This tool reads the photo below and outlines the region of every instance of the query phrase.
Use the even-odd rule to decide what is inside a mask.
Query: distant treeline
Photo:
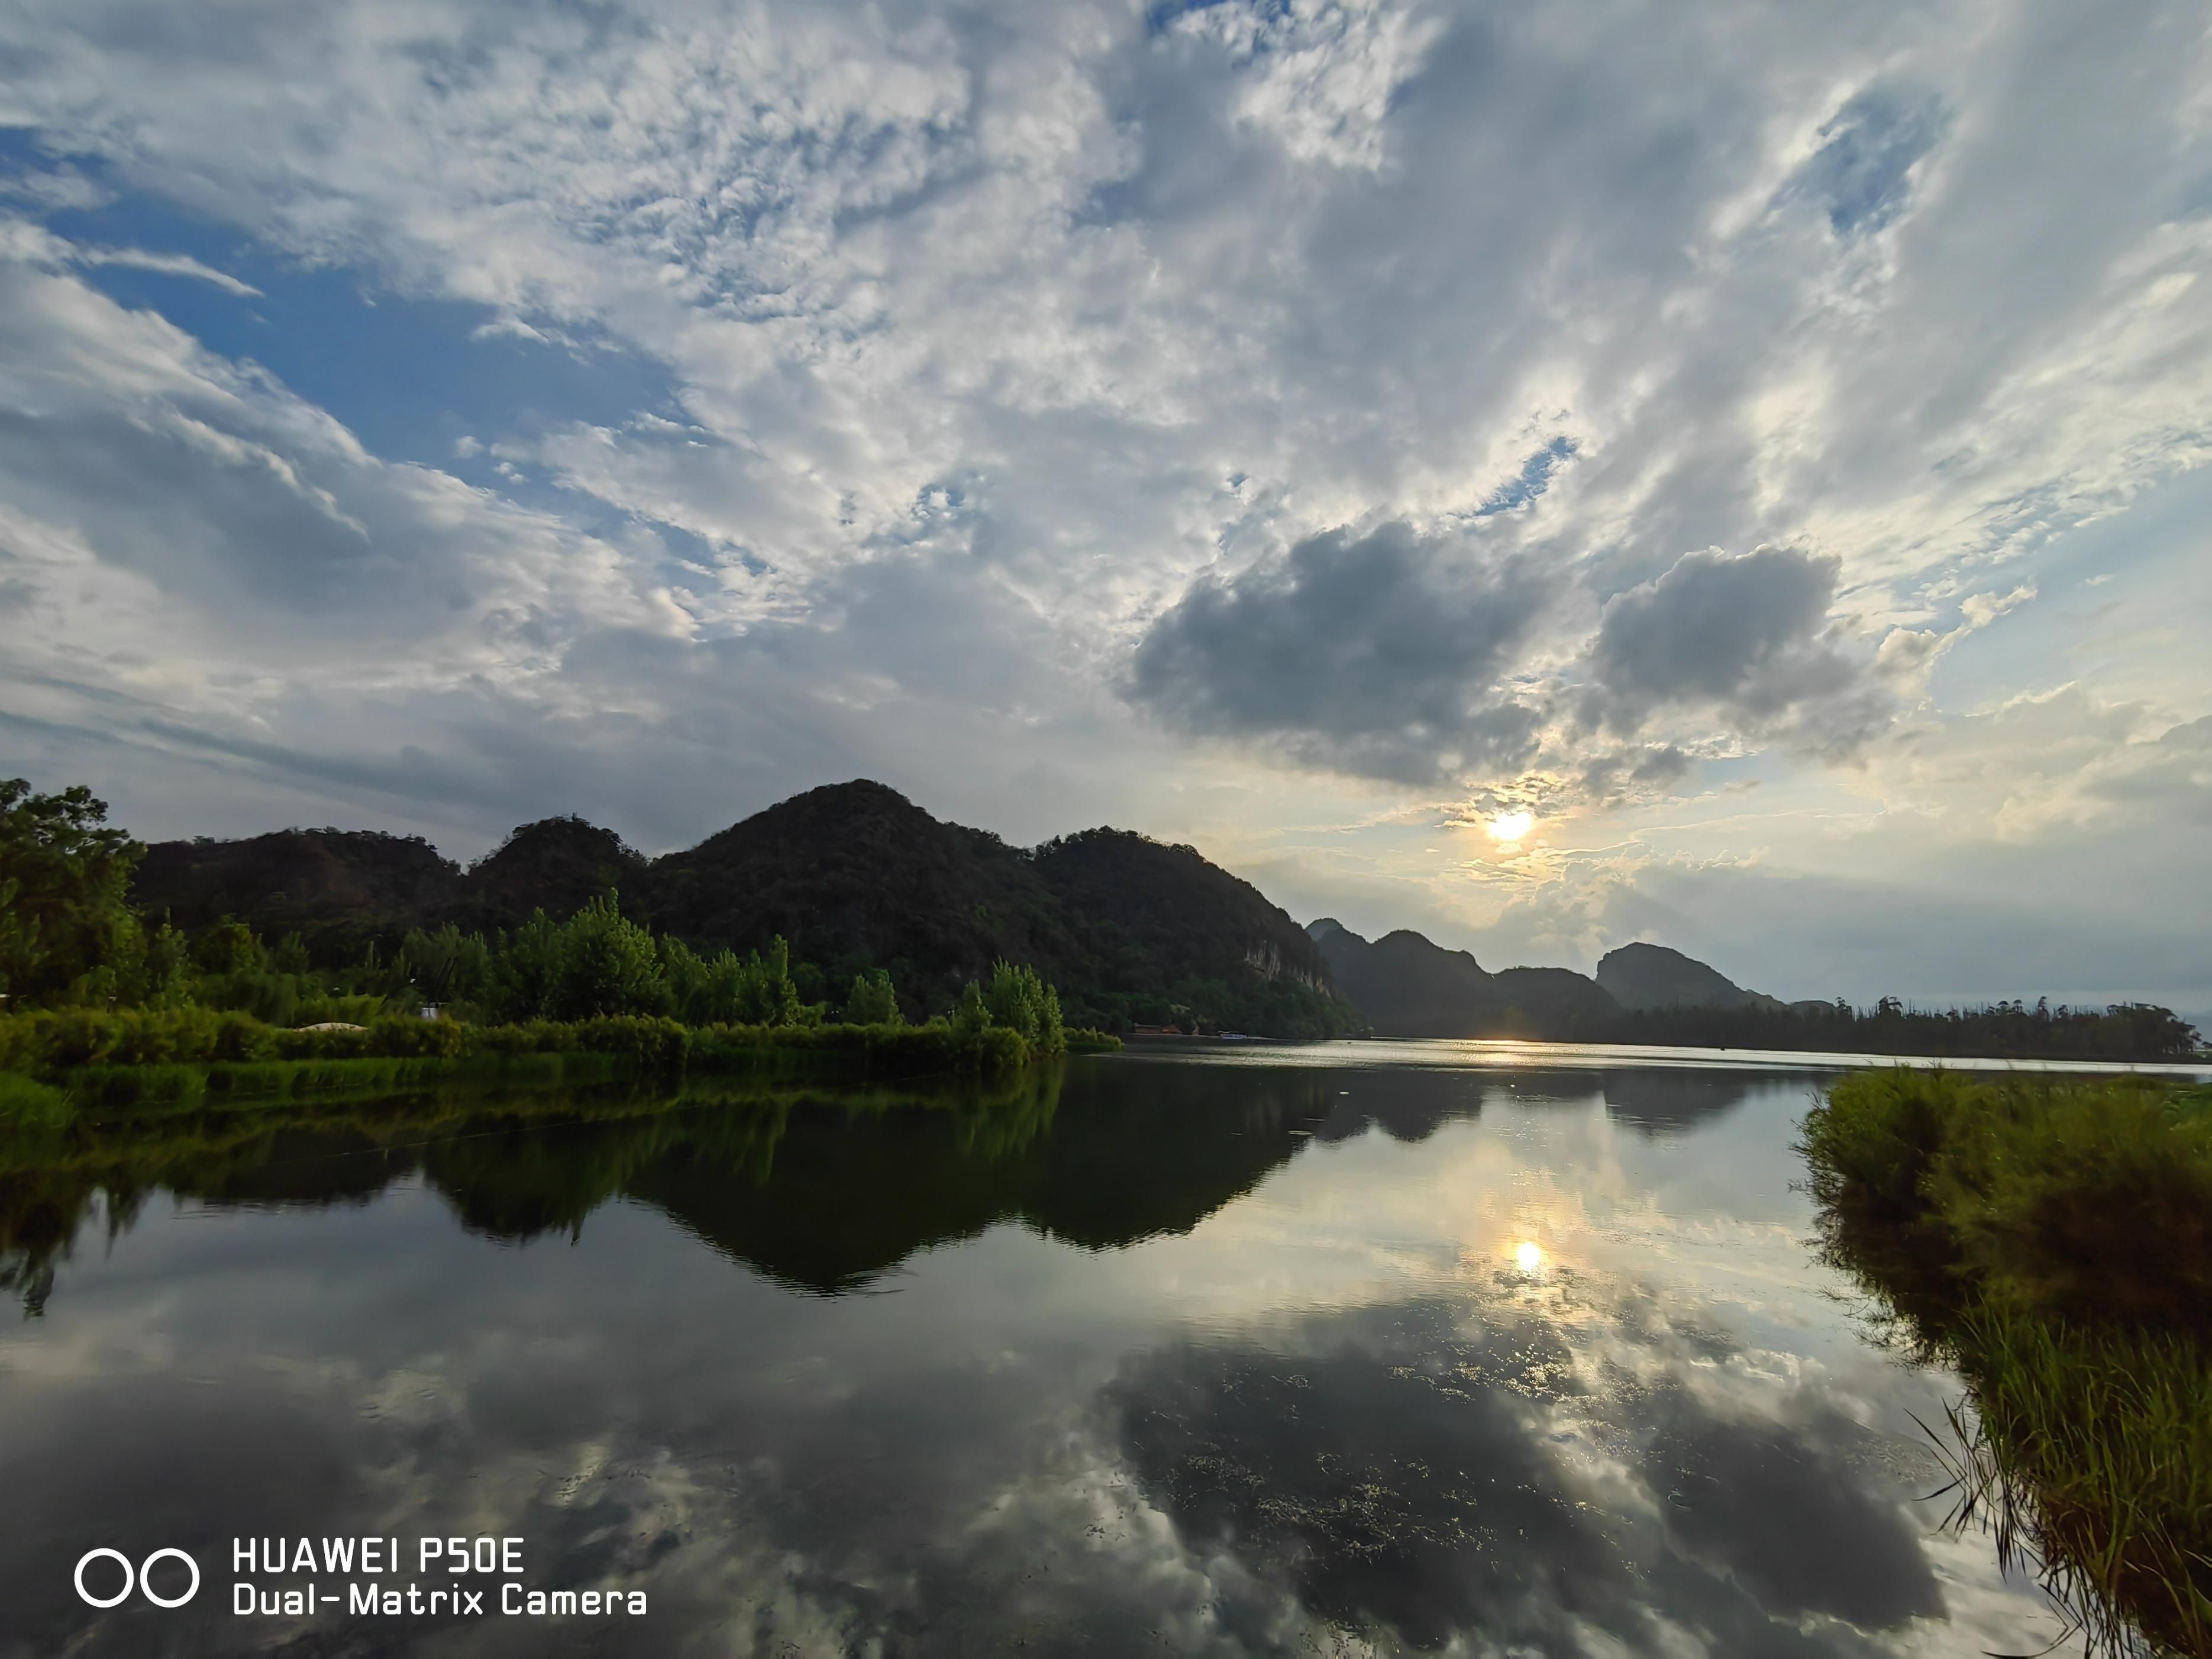
[[[1967,1009],[1924,1010],[1886,997],[1869,1010],[1842,1003],[1732,1007],[1684,1006],[1623,1013],[1608,1022],[1601,1040],[1645,1044],[1911,1055],[2133,1061],[2187,1058],[2198,1049],[2201,1037],[2193,1027],[2164,1007],[2128,1003],[2099,1009],[2013,1001]]]

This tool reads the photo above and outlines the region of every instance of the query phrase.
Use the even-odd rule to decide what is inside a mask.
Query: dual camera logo
[[[159,1607],[176,1608],[191,1601],[201,1586],[200,1571],[192,1558],[179,1548],[167,1547],[153,1551],[136,1568],[119,1550],[98,1547],[87,1552],[76,1564],[73,1579],[77,1594],[88,1605],[99,1608],[116,1607],[138,1589],[148,1601]],[[190,1571],[190,1586],[179,1595],[167,1598],[157,1593],[150,1579],[155,1565],[172,1557]],[[94,1595],[87,1587],[87,1569],[102,1559],[111,1559],[123,1570],[122,1588],[106,1598]]]

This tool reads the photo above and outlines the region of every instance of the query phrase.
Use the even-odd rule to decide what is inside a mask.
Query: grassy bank
[[[458,1074],[532,1084],[589,1081],[612,1075],[751,1073],[824,1062],[858,1077],[1011,1076],[1048,1054],[1018,1030],[933,1020],[925,1024],[684,1025],[669,1018],[632,1016],[502,1025],[385,1018],[353,1030],[294,1030],[269,1024],[242,1012],[187,1008],[106,1012],[70,1009],[0,1017],[0,1116],[52,1116],[88,1108],[198,1102],[209,1097],[299,1098],[328,1093],[401,1091]],[[1066,1048],[1083,1052],[1121,1046],[1117,1039],[1080,1030],[1066,1034]]]
[[[1897,1071],[1858,1075],[1837,1085],[1808,1117],[1802,1139],[1829,1257],[1873,1291],[1911,1346],[1956,1368],[1970,1394],[1952,1420],[1960,1519],[1990,1522],[2004,1552],[2026,1552],[2083,1628],[2092,1650],[2212,1655],[2212,1095],[2133,1080],[2061,1084]]]

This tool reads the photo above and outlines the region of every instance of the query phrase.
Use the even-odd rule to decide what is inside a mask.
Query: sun
[[[1504,813],[1492,818],[1488,824],[1489,834],[1497,841],[1509,842],[1519,841],[1529,832],[1535,822],[1533,814],[1524,810]]]
[[[1544,1253],[1536,1243],[1524,1241],[1517,1245],[1514,1253],[1515,1261],[1521,1271],[1527,1273],[1534,1273],[1543,1263]]]

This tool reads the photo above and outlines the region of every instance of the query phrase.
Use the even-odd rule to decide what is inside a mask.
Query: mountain
[[[1493,1003],[1490,977],[1468,952],[1447,951],[1417,933],[1401,929],[1371,943],[1346,929],[1333,917],[1315,921],[1307,930],[1325,957],[1335,988],[1365,1015],[1379,1036],[1468,1036],[1488,1034],[1480,1029]]]
[[[1562,969],[1516,968],[1493,974],[1484,970],[1468,951],[1444,950],[1418,933],[1401,929],[1371,943],[1329,917],[1313,922],[1307,931],[1320,947],[1337,989],[1368,1019],[1379,1036],[1538,1037],[1557,1040],[1599,1039],[1621,1011],[1605,990],[1587,977]]]
[[[1061,903],[1027,855],[987,832],[940,822],[883,784],[861,781],[811,790],[759,812],[693,848],[655,860],[638,903],[656,926],[702,949],[757,950],[779,934],[789,941],[795,958],[842,979],[866,966],[885,966],[917,1009],[949,1007],[963,983],[986,974],[997,958],[1028,963],[1062,988],[1087,967]]]
[[[141,908],[191,931],[233,915],[272,942],[299,933],[319,961],[351,960],[372,939],[386,940],[410,927],[452,921],[483,932],[514,927],[539,907],[562,920],[598,895],[617,890],[627,900],[647,877],[648,862],[612,833],[569,816],[518,827],[501,847],[465,872],[421,838],[374,831],[293,829],[234,841],[201,839],[149,845],[134,878],[133,900]]]
[[[1334,1036],[1360,1029],[1360,1021],[1331,989],[1327,963],[1296,921],[1254,888],[1184,846],[1169,846],[1128,831],[1097,828],[1022,850],[989,832],[941,822],[882,783],[858,781],[811,790],[754,815],[696,847],[655,860],[640,887],[640,908],[657,927],[702,948],[757,949],[780,934],[799,960],[819,966],[834,985],[869,965],[889,968],[910,1013],[939,1011],[999,958],[1030,963],[1058,988],[1071,1020],[1118,1029],[1133,1023],[1205,1024],[1276,1036]]]
[[[229,916],[246,921],[270,942],[300,933],[329,959],[351,959],[370,941],[393,936],[423,919],[446,915],[459,896],[461,871],[419,836],[399,836],[377,831],[293,829],[235,841],[195,840],[155,843],[148,847],[134,876],[133,901],[141,909],[189,931],[201,928]]]
[[[1711,967],[1668,947],[1638,941],[1615,949],[1600,959],[1595,980],[1622,1009],[1636,1012],[1685,1007],[1730,1008],[1780,1005],[1774,1000],[1742,988]]]
[[[812,994],[835,996],[861,968],[890,969],[909,1016],[940,1012],[998,959],[1030,963],[1058,988],[1071,1021],[1121,1028],[1132,1023],[1196,1024],[1290,1037],[1349,1035],[1364,1024],[1332,988],[1324,956],[1286,912],[1192,849],[1110,829],[1089,830],[1030,851],[988,832],[939,821],[884,785],[864,780],[811,790],[766,809],[687,849],[647,860],[610,831],[570,816],[519,827],[499,848],[465,872],[419,838],[337,830],[289,830],[237,842],[183,841],[149,847],[137,874],[134,902],[190,929],[236,915],[271,941],[297,932],[319,965],[354,962],[372,939],[389,949],[408,928],[450,922],[487,933],[515,926],[540,907],[558,920],[611,889],[626,911],[703,951],[757,949],[782,936]]]
[[[565,919],[595,897],[613,890],[628,903],[648,881],[649,862],[614,833],[570,816],[552,817],[516,828],[502,845],[471,867],[459,884],[453,906],[459,921],[477,930],[511,929],[526,921],[539,908],[557,920]]]
[[[1338,1000],[1326,957],[1303,928],[1249,884],[1214,866],[1188,845],[1166,845],[1130,832],[1099,828],[1048,842],[1034,854],[1034,867],[1060,902],[1078,943],[1083,966],[1070,971],[1067,982],[1087,1011],[1106,1015],[1109,1023],[1183,1021],[1176,1008],[1216,1007],[1215,1021],[1225,1029],[1267,1033],[1303,1029],[1316,1036],[1347,1035],[1358,1026]],[[1158,987],[1169,993],[1167,1007],[1126,994],[1131,987]]]

